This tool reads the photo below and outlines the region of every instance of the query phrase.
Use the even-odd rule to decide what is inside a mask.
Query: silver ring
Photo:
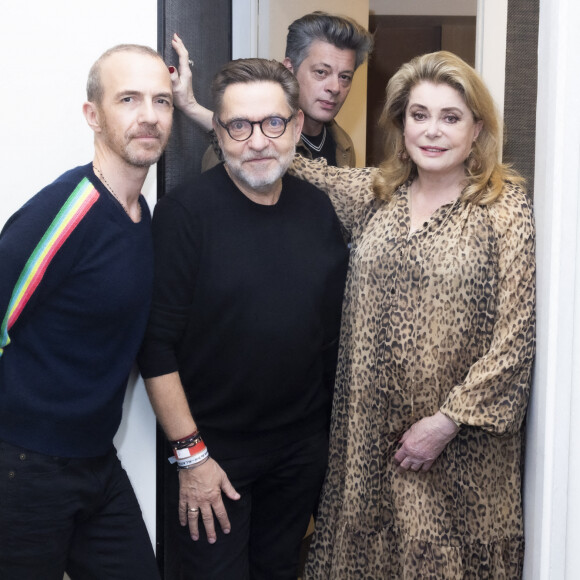
[[[199,511],[199,508],[188,508],[188,510],[186,511],[190,512],[195,513]]]
[[[189,59],[188,62],[190,67],[193,68],[194,66],[194,61],[191,59]]]

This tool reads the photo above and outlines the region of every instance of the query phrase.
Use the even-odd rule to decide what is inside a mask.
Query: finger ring
[[[199,508],[188,508],[188,512],[190,512],[195,513],[199,511]]]
[[[194,61],[191,59],[189,59],[188,61],[189,63],[189,65],[192,69],[194,66]]]

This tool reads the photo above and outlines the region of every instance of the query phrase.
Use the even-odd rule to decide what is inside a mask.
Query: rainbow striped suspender
[[[58,251],[99,197],[99,193],[85,176],[74,190],[59,211],[30,256],[19,277],[11,297],[7,311],[0,327],[0,357],[5,347],[10,344],[9,331],[14,324],[41,281],[50,263]]]

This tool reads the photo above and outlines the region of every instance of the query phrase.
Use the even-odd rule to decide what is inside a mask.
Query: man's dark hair
[[[290,60],[295,73],[308,55],[312,43],[316,40],[329,43],[340,49],[349,49],[355,51],[355,69],[359,67],[366,59],[373,46],[373,39],[371,34],[363,27],[352,19],[344,16],[336,16],[321,11],[317,11],[306,15],[296,20],[289,26],[288,31],[285,56]]]
[[[219,116],[222,110],[223,98],[226,88],[233,84],[247,84],[257,82],[271,82],[279,84],[283,90],[292,113],[295,114],[298,110],[299,85],[293,74],[282,64],[276,61],[259,58],[250,58],[234,60],[224,65],[220,71],[216,74],[212,83],[212,91],[214,115]]]

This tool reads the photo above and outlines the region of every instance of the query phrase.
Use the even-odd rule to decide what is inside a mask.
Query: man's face
[[[340,110],[350,90],[355,69],[356,54],[354,50],[348,49],[340,49],[329,43],[321,41],[313,41],[308,54],[297,70],[293,68],[289,60],[285,59],[284,64],[293,71],[300,85],[300,106],[305,116],[305,130],[308,129],[309,121],[320,124],[333,120]]]
[[[276,186],[292,161],[296,144],[300,137],[303,116],[300,111],[288,122],[285,132],[278,138],[269,138],[264,135],[258,124],[253,125],[252,135],[246,141],[237,141],[231,138],[224,127],[214,122],[215,129],[223,153],[226,167],[232,178],[242,191],[247,190],[255,194],[268,193]],[[278,83],[265,81],[251,83],[239,83],[228,86],[224,92],[219,120],[225,124],[238,120],[261,121],[265,118],[275,116],[285,119],[291,116],[291,111],[282,88]]]
[[[162,60],[148,55],[134,52],[120,52],[112,55],[101,64],[101,81],[103,88],[103,98],[97,109],[99,127],[96,147],[106,155],[112,154],[120,158],[129,165],[136,167],[147,167],[157,162],[168,142],[172,125],[173,109],[172,88],[168,71]]]

